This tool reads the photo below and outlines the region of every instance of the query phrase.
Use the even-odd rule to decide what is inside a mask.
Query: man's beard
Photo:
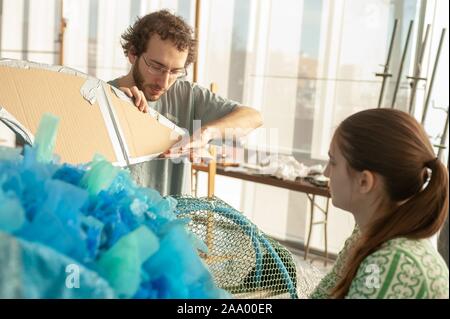
[[[148,101],[155,101],[159,99],[162,95],[162,94],[155,98],[151,96],[147,96],[147,95],[144,89],[144,83],[144,78],[138,67],[138,60],[137,60],[133,67],[132,75],[133,77],[134,83],[136,84],[137,88],[143,92],[145,96]],[[147,87],[154,90],[161,90],[161,88],[157,85],[148,84],[145,87]]]

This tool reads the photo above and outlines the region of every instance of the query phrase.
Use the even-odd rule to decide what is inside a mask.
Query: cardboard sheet
[[[122,166],[146,160],[158,155],[171,147],[178,140],[182,130],[168,120],[158,121],[159,114],[148,115],[138,111],[131,101],[118,97],[106,83],[83,74],[71,72],[65,74],[64,69],[21,61],[10,60],[6,61],[0,59],[0,105],[23,125],[35,135],[42,113],[51,113],[61,118],[55,152],[60,155],[62,161],[76,164],[90,161],[96,152],[103,155],[110,161]],[[89,98],[85,97],[88,92]]]

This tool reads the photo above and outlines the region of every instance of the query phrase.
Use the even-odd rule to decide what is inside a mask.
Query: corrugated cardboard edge
[[[94,78],[84,73],[69,67],[56,65],[51,65],[42,63],[38,63],[30,61],[17,60],[5,58],[0,58],[0,65],[8,66],[13,67],[25,69],[35,68],[38,69],[42,69],[57,72],[69,74],[86,78]]]

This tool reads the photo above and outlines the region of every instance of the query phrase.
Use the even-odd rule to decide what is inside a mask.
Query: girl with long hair
[[[333,269],[322,280],[310,297],[315,298],[449,298],[449,270],[443,259],[430,242],[429,238],[438,232],[446,220],[448,212],[448,171],[434,153],[432,146],[423,128],[413,117],[402,111],[389,109],[371,109],[356,113],[343,121],[336,130],[329,149],[329,162],[324,174],[330,179],[330,189],[333,205],[354,214],[356,226],[354,231],[339,254]]]

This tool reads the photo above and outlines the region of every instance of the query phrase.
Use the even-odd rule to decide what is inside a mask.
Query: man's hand
[[[134,86],[130,88],[124,87],[120,87],[119,89],[124,92],[127,96],[133,99],[136,106],[141,112],[146,113],[148,112],[148,106],[146,98],[143,92],[140,90],[135,86]]]
[[[186,141],[182,141],[161,155],[161,157],[170,158],[176,158],[184,156],[189,156],[190,160],[195,163],[200,163],[202,159],[211,159],[212,157],[210,153],[208,152],[207,147],[210,141],[214,139],[214,131],[209,128],[203,128],[198,131],[194,133],[192,137]]]

